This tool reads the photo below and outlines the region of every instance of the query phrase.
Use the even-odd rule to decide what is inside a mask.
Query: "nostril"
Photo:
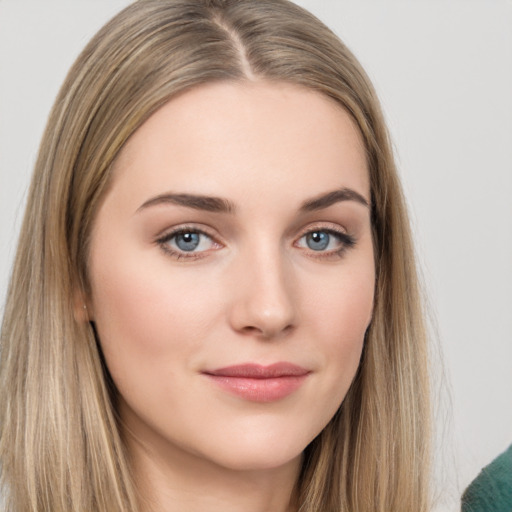
[[[243,278],[233,292],[228,311],[229,322],[232,328],[241,334],[255,336],[264,339],[271,339],[287,335],[292,331],[297,320],[296,298],[293,292],[293,279],[277,266],[271,267],[268,258],[261,258],[262,263],[254,266],[255,271],[249,274],[244,273]],[[277,257],[272,261],[278,261]]]
[[[293,330],[294,326],[290,324],[284,327],[278,326],[270,327],[272,326],[266,326],[258,327],[249,325],[242,328],[241,332],[249,335],[253,335],[258,336],[262,338],[269,339],[283,336],[289,334]]]
[[[261,330],[256,327],[252,326],[247,326],[243,328],[242,331],[247,333],[249,334],[253,333],[258,332]]]

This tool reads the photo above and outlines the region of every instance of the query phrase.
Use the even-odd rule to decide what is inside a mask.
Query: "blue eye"
[[[200,234],[195,232],[183,232],[174,236],[174,240],[176,245],[180,250],[188,252],[194,251],[198,247],[200,243]]]
[[[168,234],[157,240],[158,243],[165,251],[178,258],[197,255],[198,256],[202,253],[214,248],[219,247],[210,236],[200,230],[189,228],[191,229],[182,228]]]
[[[331,237],[331,235],[324,231],[315,231],[309,233],[305,236],[307,247],[315,251],[322,251],[326,249],[329,245]]]
[[[355,241],[354,238],[346,233],[332,229],[313,229],[300,237],[296,245],[301,248],[326,255],[340,255],[347,249],[355,245]]]

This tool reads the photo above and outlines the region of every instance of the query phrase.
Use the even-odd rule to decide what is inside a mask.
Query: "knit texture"
[[[512,512],[512,445],[503,453],[482,470],[476,478],[465,491],[462,497],[462,505],[461,512]]]

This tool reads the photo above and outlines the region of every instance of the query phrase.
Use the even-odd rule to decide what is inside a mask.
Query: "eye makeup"
[[[206,257],[213,250],[219,250],[224,246],[216,241],[213,236],[204,230],[192,225],[181,225],[156,239],[157,245],[168,255],[178,260],[184,259],[195,260]]]
[[[208,257],[212,251],[216,251],[225,247],[211,233],[192,224],[181,225],[157,238],[155,242],[166,254],[177,260],[187,260],[192,261]],[[304,252],[307,257],[318,259],[336,259],[342,257],[346,251],[355,246],[356,238],[337,226],[330,223],[318,223],[303,230],[293,243],[292,246]]]
[[[342,257],[346,251],[352,248],[356,245],[356,238],[345,231],[335,224],[328,224],[320,223],[313,226],[308,226],[294,244],[294,246],[299,248],[307,253],[309,257],[320,259],[338,259]]]

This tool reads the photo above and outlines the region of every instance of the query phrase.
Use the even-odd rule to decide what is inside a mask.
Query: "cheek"
[[[110,247],[109,258],[102,258],[100,253],[91,263],[92,305],[94,320],[104,354],[110,371],[118,387],[122,387],[125,380],[136,380],[137,375],[146,378],[164,365],[173,373],[172,361],[180,360],[199,346],[210,326],[214,303],[206,293],[197,293],[198,284],[182,273],[169,274],[169,266],[165,258],[149,259],[142,252],[122,250],[118,247]]]
[[[375,273],[373,265],[373,260],[368,257],[357,264],[335,271],[323,281],[321,286],[309,286],[309,299],[305,304],[305,311],[309,312],[309,321],[324,334],[325,338],[331,340],[335,347],[341,347],[352,341],[362,340],[365,332],[371,320],[373,309],[375,281]]]
[[[327,371],[325,385],[332,389],[326,390],[325,395],[329,401],[332,414],[337,409],[344,397],[356,373],[360,360],[365,334],[371,320],[373,310],[375,273],[372,260],[368,260],[368,264],[353,268],[348,272],[340,272],[335,275],[324,285],[323,290],[317,287],[305,309],[310,312],[309,321],[312,331],[312,336],[320,350]]]

